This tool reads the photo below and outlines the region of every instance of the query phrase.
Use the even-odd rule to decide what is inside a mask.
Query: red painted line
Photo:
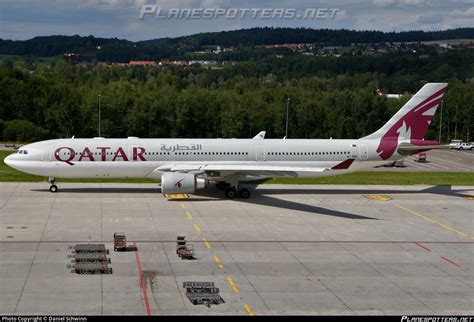
[[[441,258],[453,265],[459,268],[461,268],[461,266],[453,261],[443,256],[441,256]]]
[[[473,245],[474,241],[417,241],[413,240],[401,241],[387,241],[365,240],[355,241],[357,240],[300,240],[229,240],[208,240],[209,243],[242,243],[259,244],[285,243],[292,244],[296,243],[317,244],[413,244],[418,242],[425,244],[468,244]],[[68,243],[66,244],[83,243],[113,243],[113,240],[20,240],[16,241],[0,241],[0,243],[42,243],[61,244]],[[137,243],[171,243],[175,244],[177,240],[136,240]],[[205,243],[201,240],[186,240],[190,243]]]
[[[135,252],[136,260],[138,268],[140,278],[141,282],[141,286],[143,291],[143,295],[144,297],[147,314],[149,316],[151,315],[151,311],[148,297],[146,289],[145,282],[143,277],[141,263],[139,257],[138,250],[136,242],[134,242]]]
[[[425,246],[420,243],[416,242],[415,244],[425,250],[429,252],[431,252],[431,248],[430,250],[429,248]]]

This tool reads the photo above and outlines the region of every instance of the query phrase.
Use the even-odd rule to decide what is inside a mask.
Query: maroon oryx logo
[[[175,183],[175,188],[176,186],[179,190],[182,186],[182,183],[183,179],[180,180]]]
[[[446,86],[432,95],[425,99],[397,120],[390,128],[381,139],[377,151],[381,158],[385,160],[391,157],[396,150],[398,145],[399,136],[405,139],[409,139],[412,144],[423,139],[432,120],[437,106],[441,103],[443,95],[447,88]]]

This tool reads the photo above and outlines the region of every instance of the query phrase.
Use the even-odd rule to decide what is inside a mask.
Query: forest
[[[439,31],[417,31],[395,32],[341,30],[297,28],[274,28],[266,27],[198,34],[174,38],[165,38],[134,42],[122,39],[112,38],[97,38],[93,36],[45,36],[37,37],[27,40],[14,40],[0,39],[0,54],[40,57],[62,55],[67,52],[94,53],[99,61],[127,62],[132,59],[136,60],[140,59],[159,60],[164,58],[179,59],[185,58],[187,52],[201,50],[209,46],[217,46],[246,48],[246,55],[231,55],[231,59],[239,61],[258,58],[253,56],[263,55],[261,51],[254,52],[255,46],[290,43],[315,43],[325,45],[347,46],[353,44],[412,42],[452,39],[474,39],[474,28],[461,28]]]
[[[0,141],[28,142],[45,139],[72,137],[92,137],[98,135],[99,104],[101,111],[101,135],[107,137],[156,137],[249,138],[265,129],[268,138],[281,138],[285,135],[286,99],[290,97],[289,138],[355,138],[367,135],[381,126],[426,82],[449,82],[449,88],[442,107],[441,138],[444,143],[454,138],[471,140],[474,130],[474,49],[465,48],[438,52],[423,56],[418,53],[392,53],[364,56],[319,57],[315,56],[291,55],[279,58],[274,54],[264,55],[248,61],[229,63],[216,70],[201,66],[144,68],[140,67],[68,65],[63,58],[47,62],[28,56],[0,56]],[[432,139],[438,139],[441,114],[438,110],[428,135]],[[378,86],[388,93],[408,94],[398,100],[376,95],[375,90]]]

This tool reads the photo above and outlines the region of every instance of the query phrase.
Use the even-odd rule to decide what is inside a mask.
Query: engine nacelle
[[[195,190],[205,188],[207,185],[208,181],[202,178],[198,178],[193,174],[174,172],[167,172],[162,174],[161,179],[161,189],[163,194],[172,194],[189,193],[193,193]]]

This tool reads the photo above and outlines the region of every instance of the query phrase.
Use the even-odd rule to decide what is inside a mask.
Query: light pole
[[[440,117],[439,134],[439,139],[438,141],[441,145],[441,141],[442,125],[442,116],[443,108],[442,110],[443,105],[443,101],[441,101],[440,108]]]
[[[98,136],[101,137],[101,107],[100,102],[101,94],[99,94],[98,97],[98,107],[99,111],[98,116]]]
[[[288,96],[287,100],[287,104],[286,119],[286,128],[285,137],[287,140],[288,136],[288,126],[289,110],[290,99]]]

